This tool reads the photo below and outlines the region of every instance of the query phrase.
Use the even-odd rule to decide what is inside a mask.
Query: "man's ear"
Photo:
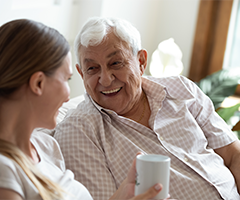
[[[138,53],[138,59],[140,67],[141,73],[141,75],[145,73],[144,72],[147,66],[147,51],[145,49],[141,49]]]
[[[43,91],[43,89],[45,81],[45,77],[46,77],[44,73],[40,71],[36,72],[30,77],[29,83],[29,86],[32,92],[37,95],[39,96],[42,95]]]
[[[76,68],[79,74],[81,75],[81,76],[83,80],[83,74],[80,66],[77,62],[76,67]]]

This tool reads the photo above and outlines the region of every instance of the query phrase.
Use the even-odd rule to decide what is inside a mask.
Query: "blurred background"
[[[132,23],[140,32],[142,39],[142,47],[148,50],[148,65],[150,62],[152,53],[156,50],[160,42],[172,38],[182,51],[183,75],[188,77],[189,73],[195,32],[197,21],[198,12],[200,4],[200,0],[0,0],[0,25],[1,25],[11,20],[21,18],[27,18],[39,21],[58,30],[60,32],[66,37],[72,47],[75,37],[85,21],[90,17],[95,16],[108,16],[124,18]],[[71,93],[71,98],[84,93],[84,87],[82,81],[75,68],[75,58],[73,54],[73,68],[74,74],[72,80],[70,81]],[[148,66],[146,71],[146,75],[150,75]]]

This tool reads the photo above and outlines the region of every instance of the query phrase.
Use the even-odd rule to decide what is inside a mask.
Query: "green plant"
[[[222,102],[228,97],[234,95],[235,92],[237,87],[240,82],[240,68],[235,68],[231,69],[224,69],[210,75],[202,79],[198,82],[196,83],[203,92],[211,99],[213,103],[217,113],[221,116],[228,125],[231,126],[232,130],[237,132],[236,133],[240,139],[240,120],[239,122],[235,124],[231,124],[230,119],[234,116],[239,116],[239,120],[240,119],[239,112],[238,110],[240,106],[240,103],[230,107],[225,108],[221,107]]]

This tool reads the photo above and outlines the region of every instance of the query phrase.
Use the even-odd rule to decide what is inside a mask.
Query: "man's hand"
[[[123,199],[126,200],[144,200],[153,199],[162,189],[162,185],[159,183],[156,184],[150,188],[144,193],[137,196],[134,196],[135,183],[136,173],[136,158],[135,158],[129,170],[127,178],[124,180],[118,189],[115,193],[110,199],[111,200]],[[141,154],[142,153],[138,153],[137,155]],[[168,198],[169,199],[170,195]]]

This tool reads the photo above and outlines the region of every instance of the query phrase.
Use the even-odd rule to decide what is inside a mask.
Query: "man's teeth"
[[[117,92],[122,88],[118,88],[113,90],[107,91],[102,91],[103,94],[109,94]]]

